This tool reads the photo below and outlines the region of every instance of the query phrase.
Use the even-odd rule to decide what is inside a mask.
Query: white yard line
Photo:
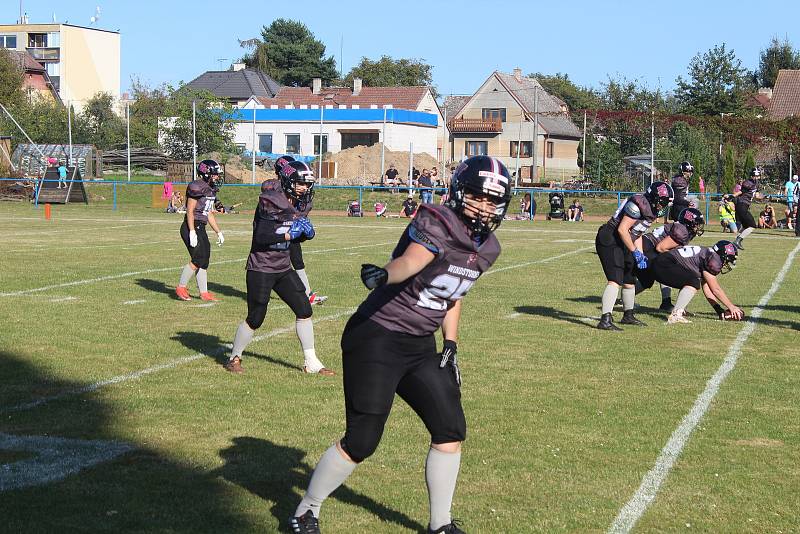
[[[659,490],[694,430],[709,408],[722,383],[734,368],[746,342],[756,328],[757,320],[763,313],[765,307],[780,287],[800,248],[800,243],[790,252],[784,265],[775,278],[769,290],[764,294],[750,314],[750,318],[742,328],[730,347],[722,364],[707,383],[705,389],[697,398],[691,409],[673,433],[659,455],[652,469],[646,474],[634,496],[622,507],[608,532],[613,534],[630,532],[655,498]]]
[[[484,276],[513,269],[529,266],[531,265],[544,263],[571,255],[594,249],[594,247],[585,247],[554,256],[546,258],[503,267],[491,270],[484,273]]]
[[[160,371],[177,367],[204,358],[216,358],[231,348],[230,343],[222,347],[207,353],[201,352],[168,361],[164,363],[122,375],[120,375],[78,388],[73,389],[25,403],[5,408],[0,408],[0,413],[18,412],[38,407],[51,402],[95,391],[104,387],[129,381]],[[296,331],[294,321],[291,325],[275,329],[264,334],[256,336],[252,339],[251,344],[280,335]],[[343,316],[352,314],[357,308],[350,308],[343,311],[319,318],[313,320],[314,324],[335,320]]]
[[[54,289],[88,284],[152,273],[181,270],[184,266],[183,265],[176,267],[168,267],[121,273],[89,279],[79,280],[24,290],[0,293],[0,297],[14,297]],[[304,254],[316,254],[351,250],[389,245],[396,243],[393,241],[358,246],[338,248],[312,250],[304,251]],[[240,262],[244,262],[247,257],[213,262],[210,265],[220,265]]]
[[[170,240],[138,242],[134,243],[120,243],[100,245],[73,246],[62,243],[53,244],[53,246],[43,245],[38,245],[25,249],[20,249],[4,250],[3,253],[22,252],[29,252],[38,253],[47,251],[48,249],[61,248],[67,250],[67,251],[89,249],[95,249],[117,247],[128,247],[154,245],[158,244],[171,243],[175,246],[183,246],[182,243],[176,242],[175,238]]]

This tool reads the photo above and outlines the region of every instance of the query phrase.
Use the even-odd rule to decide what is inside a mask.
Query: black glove
[[[725,310],[720,304],[715,302],[711,304],[720,319],[722,316]]]
[[[371,290],[386,284],[388,279],[388,272],[382,268],[372,264],[362,264],[361,273],[361,280],[367,288]]]
[[[460,372],[457,361],[457,342],[449,340],[444,340],[442,353],[440,353],[441,359],[439,366],[440,368],[444,368],[449,364],[454,374],[457,383],[460,388],[461,384],[461,379]]]

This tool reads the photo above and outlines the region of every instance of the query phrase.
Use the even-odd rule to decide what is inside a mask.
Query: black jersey
[[[704,271],[716,276],[720,274],[722,267],[722,261],[719,255],[711,247],[687,246],[670,251],[666,253],[674,256],[678,264],[700,277]]]
[[[195,222],[207,223],[209,213],[213,212],[216,196],[216,192],[205,180],[199,179],[188,184],[186,191],[186,197],[198,200],[193,212]]]
[[[758,180],[747,178],[741,185],[741,194],[737,198],[737,202],[749,206],[752,202],[757,191],[759,187]]]
[[[679,222],[673,222],[654,229],[652,233],[646,234],[645,233],[644,238],[650,240],[654,248],[662,241],[668,237],[670,237],[680,246],[685,246],[691,241],[691,235],[687,227],[683,224]]]
[[[673,177],[671,184],[674,194],[673,204],[683,205],[688,204],[687,198],[689,187],[689,182],[685,176],[681,173]]]
[[[253,222],[253,234],[250,253],[247,262],[247,270],[269,273],[283,272],[291,269],[289,249],[291,241],[286,241],[284,236],[289,230],[293,221],[302,215],[289,200],[283,190],[279,181],[274,181],[262,189]]]
[[[629,229],[630,237],[634,241],[647,232],[653,222],[656,218],[649,201],[641,194],[636,194],[629,197],[616,211],[606,224],[611,226],[614,229],[618,228],[619,224],[624,216],[630,217],[638,221]]]

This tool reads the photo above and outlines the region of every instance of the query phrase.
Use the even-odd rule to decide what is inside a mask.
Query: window
[[[60,62],[50,63],[49,62],[44,64],[46,68],[47,73],[51,78],[55,76],[60,76]]]
[[[4,48],[15,49],[17,46],[17,39],[16,35],[0,35],[0,48]]]
[[[503,122],[507,121],[506,120],[506,108],[482,108],[482,120],[495,120],[499,119]]]
[[[322,134],[322,149],[320,153],[320,134],[314,134],[314,154],[316,155],[323,154],[328,152],[328,134]]]
[[[342,150],[358,146],[371,146],[378,143],[379,136],[379,132],[342,132],[341,135]]]
[[[300,154],[300,134],[286,134],[286,154]]]
[[[546,145],[546,158],[553,158],[554,156],[554,142],[550,141],[548,141]]]
[[[43,48],[48,46],[47,41],[47,33],[28,33],[28,48]]]
[[[465,141],[465,152],[467,156],[487,155],[488,151],[488,141]]]
[[[47,46],[52,47],[60,47],[60,32],[51,32],[47,34]]]
[[[531,157],[532,151],[532,141],[521,141],[521,150],[519,156],[524,158]],[[517,157],[518,155],[518,141],[511,141],[510,146],[510,157]]]
[[[272,153],[272,134],[258,134],[258,151],[261,152]]]

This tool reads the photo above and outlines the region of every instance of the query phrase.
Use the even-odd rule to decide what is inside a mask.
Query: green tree
[[[0,47],[0,103],[9,108],[14,108],[23,104],[25,97],[22,87],[24,78],[23,73],[10,54],[6,49]]]
[[[736,153],[733,145],[729,144],[724,147],[722,176],[721,193],[732,193],[736,182]]]
[[[756,167],[754,151],[751,149],[747,149],[745,152],[744,158],[742,166],[742,177],[749,177],[752,170]]]
[[[168,116],[169,98],[173,90],[170,86],[164,85],[152,89],[136,78],[132,82],[132,97],[134,101],[130,108],[130,133],[132,146],[153,148],[158,146],[158,138],[159,118]]]
[[[658,159],[668,160],[671,165],[671,169],[662,168],[662,170],[672,173],[676,172],[678,164],[683,161],[690,161],[695,168],[695,172],[690,183],[690,190],[695,191],[699,190],[699,179],[702,175],[706,182],[716,181],[716,164],[715,140],[709,139],[706,131],[700,128],[692,126],[684,122],[677,122],[672,127],[667,137],[659,141],[657,151]]]
[[[698,53],[690,62],[687,80],[680,76],[676,80],[677,87],[675,94],[684,112],[697,115],[716,115],[720,113],[740,113],[743,107],[745,92],[750,88],[747,78],[747,72],[741,65],[733,50],[728,50],[723,42],[703,54]]]
[[[196,122],[195,135],[198,154],[232,151],[234,147],[232,143],[234,123],[228,117],[233,110],[230,105],[220,105],[216,96],[206,91],[194,91],[182,88],[172,92],[165,113],[169,119],[161,123],[164,149],[174,159],[192,160],[192,101],[196,106]]]
[[[97,93],[87,101],[80,115],[81,120],[77,129],[80,141],[87,144],[91,144],[102,150],[118,147],[126,143],[126,128],[125,121],[113,111],[114,97],[109,93]]]
[[[597,109],[601,107],[599,95],[592,89],[579,86],[570,80],[568,74],[557,73],[553,75],[548,75],[540,73],[528,74],[528,77],[535,78],[549,94],[556,96],[565,102],[570,110]]]
[[[326,85],[337,78],[336,66],[333,56],[325,57],[325,45],[314,37],[313,33],[301,22],[280,18],[275,20],[268,26],[263,27],[260,39],[254,39],[241,42],[242,47],[252,50],[241,59],[249,67],[260,69],[283,85],[294,86],[308,86],[314,78],[321,78]]]
[[[759,85],[763,87],[774,87],[779,70],[784,69],[800,69],[800,53],[791,44],[786,37],[782,42],[777,37],[773,37],[768,47],[760,52],[759,66],[756,72]]]
[[[657,111],[671,111],[671,103],[658,89],[653,91],[641,84],[636,80],[629,80],[623,77],[610,78],[602,85],[602,89],[599,93],[601,108],[612,110],[627,110],[644,112]]]
[[[362,56],[358,65],[353,67],[344,79],[345,85],[352,85],[353,77],[360,77],[365,85],[374,87],[381,86],[432,86],[432,66],[419,59],[394,59],[384,54],[380,59],[374,61]]]

